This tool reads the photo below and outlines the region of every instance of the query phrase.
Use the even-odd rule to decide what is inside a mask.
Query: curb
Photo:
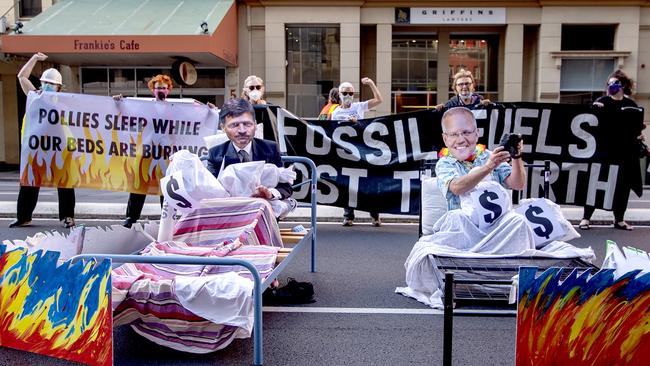
[[[75,209],[75,219],[102,219],[120,221],[125,219],[126,203],[99,203],[77,202]],[[343,208],[327,206],[318,206],[317,222],[342,222]],[[630,224],[636,226],[650,226],[650,209],[628,209],[626,213],[626,221]],[[58,218],[58,202],[39,202],[33,214],[33,218],[49,218],[54,219]],[[381,214],[382,223],[399,223],[418,224],[419,220],[418,216],[387,214]],[[300,207],[281,221],[286,222],[310,222],[311,218],[309,208]],[[597,209],[591,221],[591,225],[613,225],[613,213]],[[143,208],[141,220],[158,220],[160,216],[160,204],[148,203]],[[562,213],[573,225],[577,225],[582,217],[583,209],[579,207],[562,207]],[[15,218],[16,212],[16,201],[0,201],[0,218]],[[355,223],[371,223],[371,218],[367,212],[357,211]]]

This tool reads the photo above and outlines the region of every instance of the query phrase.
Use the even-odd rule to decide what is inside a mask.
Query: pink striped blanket
[[[155,343],[174,349],[194,353],[207,353],[224,348],[237,338],[250,337],[253,323],[252,282],[250,273],[242,266],[143,264],[125,264],[112,271],[114,325],[130,324],[136,332]],[[141,254],[147,256],[174,255],[208,257],[225,257],[247,260],[254,264],[264,280],[273,270],[278,249],[282,246],[278,225],[266,201],[251,199],[226,199],[218,201],[210,200],[207,205],[181,218],[176,227],[174,241],[150,244]]]
[[[238,239],[243,245],[267,245],[281,247],[282,243],[277,222],[275,218],[271,207],[268,201],[262,199],[242,198],[227,198],[223,199],[201,200],[202,207],[182,217],[175,226],[174,241],[181,241],[197,246],[214,245],[215,243],[230,242]]]

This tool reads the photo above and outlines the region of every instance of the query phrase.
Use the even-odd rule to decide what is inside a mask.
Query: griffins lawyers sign
[[[218,113],[204,105],[184,102],[123,99],[117,102],[109,97],[65,93],[31,92],[28,97],[21,146],[21,184],[34,186],[75,187],[122,191],[147,194],[159,194],[158,182],[166,170],[169,156],[181,149],[186,149],[200,156],[208,154],[203,137],[213,135],[217,129]]]
[[[283,110],[279,110],[278,121],[281,149],[292,155],[307,156],[315,162],[321,175],[319,187],[319,202],[338,206],[393,213],[414,214],[418,212],[420,183],[418,173],[421,160],[434,157],[443,145],[440,120],[442,114],[434,110],[406,113],[361,120],[356,123],[331,121],[310,121],[296,118]],[[491,150],[497,147],[502,135],[509,132],[522,133],[525,142],[524,159],[527,163],[542,163],[544,159],[551,161],[550,189],[549,198],[556,203],[582,205],[586,203],[600,208],[611,209],[614,192],[619,187],[626,189],[640,187],[641,174],[634,144],[628,144],[632,149],[620,148],[620,141],[634,141],[643,123],[643,110],[635,108],[610,112],[588,106],[529,103],[491,105],[473,111],[477,119],[480,141]],[[543,197],[543,179],[540,168],[529,171],[526,197]],[[298,195],[307,194],[301,190]]]
[[[395,8],[395,22],[398,24],[506,24],[506,8],[482,8],[460,7],[446,7],[442,8]]]

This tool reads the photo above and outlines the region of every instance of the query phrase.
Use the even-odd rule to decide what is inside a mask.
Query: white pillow
[[[425,178],[421,181],[421,193],[422,197],[421,201],[422,225],[422,231],[423,235],[429,235],[434,233],[432,229],[436,221],[447,212],[448,203],[446,199],[443,195],[437,184],[437,177]]]
[[[571,224],[563,215],[560,206],[550,200],[543,198],[534,198],[530,199],[524,199],[520,201],[520,206],[514,210],[524,216],[534,235],[536,248],[542,248],[554,240],[567,241],[580,237],[580,235]]]

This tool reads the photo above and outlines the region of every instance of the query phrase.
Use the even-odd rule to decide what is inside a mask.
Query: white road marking
[[[444,311],[435,309],[393,308],[356,308],[334,307],[263,307],[263,312],[274,313],[310,313],[333,314],[364,314],[401,315],[442,315]],[[495,312],[494,310],[462,309],[457,309],[453,311],[455,315],[471,313],[490,314]],[[515,315],[517,310],[499,310],[498,313],[501,314]]]

